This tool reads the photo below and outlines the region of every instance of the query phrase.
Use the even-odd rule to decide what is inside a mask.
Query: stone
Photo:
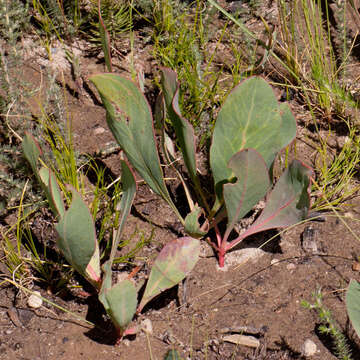
[[[316,354],[318,350],[317,349],[317,345],[310,339],[306,339],[303,345],[301,351],[302,349],[302,354],[306,357],[310,357]]]
[[[225,266],[221,269],[217,264],[217,270],[222,271],[228,271],[230,267],[235,266],[240,266],[250,261],[254,261],[257,260],[262,257],[266,252],[258,248],[244,248],[242,249],[230,252],[225,255]]]
[[[254,348],[258,348],[260,345],[260,341],[256,338],[253,336],[249,336],[237,334],[231,334],[233,335],[228,335],[223,337],[223,340],[227,342],[233,343],[239,345],[241,345]]]
[[[34,309],[39,308],[42,306],[42,302],[43,302],[40,296],[41,296],[41,293],[38,291],[34,291],[34,292],[28,299],[27,303],[29,307],[34,308]]]
[[[34,316],[34,312],[28,309],[18,309],[17,311],[19,319],[24,326],[26,326],[30,321],[33,317]]]
[[[98,127],[93,131],[94,135],[99,135],[105,132],[105,129],[102,127]]]
[[[151,335],[153,334],[153,329],[151,320],[148,318],[147,318],[143,320],[141,324],[141,328],[146,334]]]
[[[302,234],[302,247],[305,252],[309,254],[316,254],[318,253],[318,249],[317,245],[316,240],[317,229],[316,229],[310,225],[306,226]]]

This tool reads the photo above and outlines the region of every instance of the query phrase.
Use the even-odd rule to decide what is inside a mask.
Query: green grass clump
[[[129,33],[132,28],[131,8],[127,1],[102,0],[100,10],[103,21],[111,40],[116,41],[121,36]],[[89,40],[97,49],[101,49],[102,41],[99,26],[100,26],[98,12],[98,4],[97,0],[91,0],[91,4],[88,23],[90,32],[88,36]]]
[[[86,19],[81,8],[81,0],[65,0],[61,1],[55,0],[32,0],[33,18],[37,24],[42,34],[46,36],[48,39],[52,39],[54,35],[60,39],[63,37],[67,38],[71,38],[76,35],[81,26]]]
[[[356,180],[356,176],[360,161],[360,144],[356,128],[348,124],[349,135],[343,136],[344,142],[341,146],[334,149],[330,148],[326,139],[320,138],[321,142],[317,147],[317,156],[315,160],[315,167],[317,178],[313,190],[317,197],[312,207],[318,211],[323,210],[330,210],[334,207],[336,208],[346,204],[347,200],[351,199],[357,193],[360,188]],[[336,136],[333,132],[329,131],[329,137],[335,137]]]
[[[342,331],[339,328],[330,311],[323,306],[322,300],[323,296],[322,295],[321,290],[317,290],[313,295],[314,303],[312,304],[306,301],[302,301],[302,306],[310,310],[314,310],[317,314],[321,322],[319,329],[320,333],[325,335],[330,336],[333,341],[334,345],[334,350],[337,357],[341,360],[352,360],[352,355],[346,338]]]
[[[299,0],[289,3],[279,0],[278,4],[280,17],[280,36],[281,40],[278,44],[278,51],[284,54],[285,66],[283,75],[286,80],[295,85],[301,86],[304,98],[309,108],[320,114],[323,118],[328,119],[334,115],[343,116],[347,107],[358,107],[347,89],[345,78],[349,64],[349,57],[354,44],[348,44],[346,25],[346,7],[341,3],[338,15],[338,24],[343,24],[338,30],[340,46],[336,48],[332,40],[333,34],[331,30],[330,9],[327,1],[317,3],[307,0]]]
[[[202,4],[199,0],[193,14],[190,12],[190,8],[185,7],[177,1],[163,0],[154,2],[154,32],[153,36],[154,42],[154,53],[160,64],[177,71],[180,81],[183,85],[180,102],[183,107],[184,116],[192,115],[191,121],[193,121],[195,126],[198,125],[198,121],[204,104],[204,92],[206,92],[205,75],[202,68],[204,57],[201,47],[205,46],[206,36],[204,20],[204,16],[201,12],[201,8]]]
[[[231,35],[226,21],[219,21],[221,28],[215,26],[213,20],[217,18],[217,11],[206,2],[198,0],[190,5],[185,5],[177,0],[159,0],[154,3],[152,20],[153,24],[153,32],[154,54],[160,65],[171,68],[177,72],[181,86],[180,97],[179,101],[184,115],[190,120],[198,133],[203,136],[202,142],[209,138],[216,114],[225,97],[225,93],[230,89],[225,86],[235,87],[239,81],[247,76],[246,70],[250,65],[244,65],[247,59],[244,55],[243,39],[238,32],[234,31],[234,36]],[[224,64],[217,64],[215,61],[217,53],[223,42],[230,42],[229,54],[232,50],[234,60],[224,59]],[[226,86],[222,85],[223,81],[231,77],[231,81],[226,81]],[[212,49],[208,50],[211,42]],[[250,49],[247,53],[253,53]]]

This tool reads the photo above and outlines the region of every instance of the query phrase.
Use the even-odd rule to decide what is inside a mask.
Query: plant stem
[[[220,268],[224,267],[224,261],[226,250],[225,243],[226,245],[226,240],[224,240],[221,236],[219,229],[217,225],[214,226],[214,227],[216,235],[217,241],[218,246],[217,247],[218,254],[219,266]]]

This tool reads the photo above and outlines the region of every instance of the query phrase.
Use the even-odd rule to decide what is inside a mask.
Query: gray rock
[[[225,255],[225,266],[221,269],[217,264],[217,269],[221,271],[225,271],[229,270],[230,267],[235,266],[240,266],[248,262],[248,261],[252,261],[257,260],[263,256],[266,252],[258,248],[245,248],[243,249],[242,249],[230,252]]]
[[[306,339],[303,345],[301,350],[303,355],[306,357],[310,357],[316,354],[318,350],[317,349],[317,345],[310,339]]]
[[[318,247],[316,241],[316,236],[317,230],[310,225],[306,226],[302,234],[302,247],[305,252],[309,254],[316,254],[320,251],[318,251]]]

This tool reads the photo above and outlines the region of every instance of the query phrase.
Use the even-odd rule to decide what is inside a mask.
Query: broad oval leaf
[[[242,239],[253,234],[270,229],[277,228],[284,228],[295,224],[305,219],[307,215],[310,205],[310,198],[309,194],[310,178],[312,170],[297,160],[294,160],[284,172],[274,187],[269,196],[265,207],[261,214],[257,219],[239,238],[232,241],[225,249],[228,250],[235,246]]]
[[[101,279],[100,278],[100,265],[98,244],[96,238],[95,229],[92,217],[89,210],[79,194],[72,188],[72,203],[68,209],[55,227],[59,236],[58,237],[57,243],[65,258],[74,268],[78,272],[85,277],[97,287]]]
[[[279,106],[272,90],[265,80],[257,77],[253,77],[246,80],[236,87],[228,96],[220,111],[215,125],[210,153],[210,163],[214,178],[215,187],[218,198],[221,198],[221,188],[217,184],[229,181],[231,174],[231,169],[227,169],[227,164],[232,156],[239,151],[246,148],[252,148],[258,151],[265,161],[268,168],[270,168],[278,152],[293,140],[296,134],[296,122],[289,109],[283,106]]]
[[[230,160],[228,166],[232,171],[234,177],[236,177],[236,182],[225,184],[223,190],[228,219],[227,229],[223,241],[226,241],[236,222],[237,222],[251,210],[265,195],[270,186],[270,180],[267,166],[259,153],[252,149],[244,149],[233,156]]]
[[[99,92],[107,112],[107,123],[115,138],[127,156],[132,165],[139,173],[152,189],[155,192],[161,196],[167,201],[172,204],[172,202],[164,182],[156,147],[153,128],[152,117],[150,107],[144,96],[133,82],[118,75],[114,74],[100,74],[91,77],[90,79],[94,84]]]
[[[198,260],[200,251],[200,241],[190,237],[183,237],[172,241],[165,245],[154,262],[143,297],[138,309],[139,313],[147,303],[156,296],[165,290],[170,288],[176,285],[186,277],[189,272],[193,269]]]
[[[348,288],[346,294],[346,307],[348,314],[350,320],[359,338],[360,336],[360,285],[357,281],[353,280],[351,280]]]
[[[137,301],[137,293],[134,284],[129,280],[124,280],[105,291],[105,295],[107,307],[107,312],[115,326],[120,332],[120,333],[124,332],[129,323],[131,322],[136,311]]]

